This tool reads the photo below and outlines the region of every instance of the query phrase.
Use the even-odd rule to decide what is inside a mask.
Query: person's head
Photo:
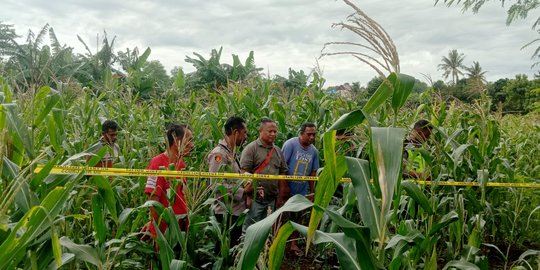
[[[107,120],[102,123],[101,129],[102,127],[102,134],[103,138],[106,142],[111,144],[116,142],[117,138],[118,128],[118,126],[116,122],[111,120]]]
[[[247,138],[247,130],[246,126],[245,121],[243,118],[234,116],[228,119],[224,126],[225,133],[228,138],[229,136],[229,143],[236,145],[234,146],[238,146],[242,145]]]
[[[171,124],[168,128],[166,133],[168,146],[170,149],[174,149],[178,150],[178,154],[182,156],[186,156],[190,154],[194,146],[192,142],[193,137],[192,132],[188,126],[184,124]]]
[[[421,142],[427,141],[431,135],[433,126],[432,126],[430,122],[424,119],[417,121],[414,125],[414,135],[417,140]]]
[[[336,131],[336,140],[347,140],[351,139],[353,135],[353,131],[352,130],[340,129]]]
[[[263,118],[260,123],[259,128],[259,139],[265,144],[271,145],[275,140],[277,135],[278,130],[276,122],[274,120],[267,118]]]
[[[305,147],[306,147],[314,143],[317,131],[315,124],[311,123],[305,123],[301,125],[299,139],[301,145]]]

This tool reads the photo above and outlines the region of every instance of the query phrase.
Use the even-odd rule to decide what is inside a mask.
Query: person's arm
[[[278,208],[282,206],[286,201],[288,199],[290,192],[290,188],[289,190],[288,184],[286,180],[277,180],[278,182],[278,194],[276,203],[276,207]]]
[[[289,197],[290,191],[288,184],[286,180],[278,180],[278,195],[276,205],[276,207],[281,207]],[[276,151],[280,156],[280,175],[287,175],[288,173],[288,167],[282,154],[281,151]]]
[[[154,176],[148,176],[147,178],[146,185],[144,191],[148,196],[148,201],[153,201],[160,202],[161,196],[164,196],[162,187],[164,183],[162,177]],[[150,215],[150,222],[154,221],[158,225],[160,230],[163,231],[166,229],[166,224],[162,219],[160,223],[160,214],[156,211],[154,207],[149,207]],[[147,169],[152,170],[159,169],[159,167],[154,159],[152,159]]]
[[[315,154],[313,158],[313,164],[310,176],[316,176],[316,174],[319,168],[320,168],[319,155],[318,151],[315,148]],[[310,189],[310,193],[315,193],[315,181],[310,181],[309,183]]]
[[[278,183],[278,206],[281,206],[290,196],[290,189],[288,185],[288,181],[286,180],[279,180]],[[287,172],[285,172],[282,167],[280,170],[280,174],[283,175],[288,175],[288,164],[290,161],[292,156],[293,150],[293,144],[291,144],[289,140],[284,143],[282,150],[282,155],[284,163],[287,168]],[[280,164],[280,167],[284,166]]]
[[[96,153],[103,147],[101,143],[99,142],[97,142],[89,147],[85,152],[89,154],[87,155],[86,156],[86,162],[88,163],[92,158],[92,157],[96,156]],[[104,167],[101,160],[94,165],[94,167]]]
[[[315,192],[315,181],[309,181],[309,189],[311,194],[314,194]],[[316,175],[316,171],[312,171],[310,174],[310,176],[315,177]]]
[[[243,173],[247,172],[248,173],[253,173],[254,167],[254,154],[252,150],[251,144],[247,144],[249,145],[243,150],[241,154],[240,165],[240,172]],[[251,183],[246,183],[245,185],[244,183],[244,188],[242,196],[247,196],[247,198],[251,198],[253,194],[254,190],[254,185]],[[251,206],[246,204],[248,208]]]
[[[282,151],[285,162],[287,164],[289,163],[292,156],[293,149],[292,145],[289,140],[285,142],[282,148]]]
[[[226,180],[221,182],[221,185],[226,189],[228,194],[228,198],[232,199],[235,201],[239,201],[243,199],[244,190],[244,186],[236,181],[232,180]],[[209,172],[220,172],[221,168],[224,166],[230,165],[231,161],[225,156],[221,153],[211,153],[209,156]],[[215,179],[212,184],[212,188],[216,189],[219,185]],[[220,195],[223,196],[225,195]]]
[[[164,232],[166,229],[166,224],[163,219],[160,222],[160,216],[153,206],[149,208],[150,212],[150,218],[152,223],[152,221],[155,222],[159,227],[160,231]],[[149,202],[150,200],[159,202],[159,198],[160,199],[157,195],[153,194],[148,194],[148,198]]]
[[[251,144],[250,144],[242,151],[241,155],[240,164],[240,169],[244,171],[249,173],[253,173],[254,167],[254,157],[253,148]]]
[[[220,169],[222,165],[223,160],[222,159],[224,158],[221,154],[213,152],[210,152],[208,156],[208,162],[209,166],[208,171],[211,172],[219,172]],[[217,186],[217,179],[213,178],[209,178],[207,183],[210,189],[215,189]]]

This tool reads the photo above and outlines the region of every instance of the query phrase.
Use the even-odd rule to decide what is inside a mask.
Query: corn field
[[[307,236],[310,254],[321,268],[368,269],[431,269],[446,268],[469,269],[538,269],[539,218],[540,193],[537,189],[491,188],[484,186],[486,182],[535,183],[539,180],[540,166],[538,113],[521,116],[490,114],[488,99],[482,99],[471,105],[448,102],[440,99],[435,92],[425,92],[420,107],[408,107],[408,102],[396,103],[384,83],[361,110],[357,108],[357,102],[324,92],[321,78],[315,76],[312,82],[292,98],[271,81],[259,78],[243,84],[229,84],[223,91],[186,94],[174,88],[155,100],[142,100],[120,83],[116,89],[98,95],[88,90],[69,86],[53,89],[47,86],[23,93],[14,93],[6,81],[2,81],[0,125],[2,132],[1,164],[0,265],[2,269],[79,269],[146,268],[149,258],[157,258],[164,269],[219,269],[228,267],[223,262],[234,262],[234,267],[244,269],[261,268],[280,269],[288,236],[294,229]],[[206,155],[223,135],[222,128],[226,117],[237,115],[247,119],[250,140],[255,139],[258,120],[265,116],[275,119],[279,127],[278,145],[296,134],[299,126],[306,121],[314,122],[323,133],[315,143],[323,155],[324,165],[313,204],[302,197],[292,197],[280,210],[252,227],[260,227],[257,235],[248,230],[244,243],[230,252],[214,253],[215,245],[228,241],[227,234],[212,216],[210,207],[214,191],[206,188],[204,181],[190,179],[188,197],[190,227],[187,232],[168,231],[157,241],[161,251],[157,254],[151,242],[141,241],[141,228],[149,219],[144,177],[113,177],[47,174],[53,165],[93,166],[100,155],[87,160],[85,150],[100,137],[100,124],[105,119],[115,119],[121,127],[118,141],[121,150],[115,168],[145,168],[152,157],[165,149],[164,134],[166,122],[186,122],[193,130],[196,149],[187,162],[189,171],[207,171]],[[419,185],[399,177],[403,139],[409,126],[418,118],[428,119],[435,125],[436,131],[426,151],[433,181],[480,182],[480,187],[452,187]],[[335,129],[352,129],[357,148],[371,158],[365,159],[344,156],[346,151],[335,138]],[[309,227],[290,222],[280,224],[279,232],[270,232],[280,212],[312,209]],[[336,184],[345,174],[352,178],[352,184]],[[39,173],[33,173],[36,164],[45,164],[45,169]],[[342,190],[340,196],[335,191],[339,185]]]
[[[220,64],[221,49],[212,51],[209,60],[196,53],[185,60],[199,70],[187,75],[179,68],[171,80],[158,80],[144,73],[143,67],[151,51],[128,50],[116,56],[127,74],[113,71],[113,40],[103,39],[103,46],[95,55],[90,51],[74,60],[69,48],[59,46],[53,31],[47,24],[38,35],[29,35],[29,46],[12,46],[14,59],[22,61],[15,67],[0,65],[0,269],[254,269],[540,269],[540,188],[490,187],[489,183],[540,184],[540,117],[538,89],[527,92],[526,114],[506,114],[492,109],[496,106],[483,88],[477,91],[478,98],[468,104],[449,98],[433,87],[416,94],[413,102],[409,98],[417,79],[400,71],[397,49],[384,29],[349,1],[344,0],[356,13],[334,26],[357,34],[370,44],[331,41],[324,46],[323,56],[349,55],[369,65],[380,75],[381,82],[374,92],[343,96],[325,88],[325,79],[317,68],[308,74],[289,70],[289,78],[268,78],[260,74],[251,51],[244,64],[233,54],[233,65]],[[189,229],[181,231],[172,208],[150,200],[144,192],[147,179],[142,177],[84,175],[84,173],[62,175],[50,173],[55,165],[94,166],[104,157],[106,148],[93,153],[90,149],[101,137],[101,124],[108,119],[116,121],[120,128],[118,135],[119,152],[114,168],[145,169],[153,157],[166,151],[166,127],[172,123],[185,123],[192,129],[194,150],[185,160],[187,171],[208,171],[208,154],[224,136],[223,127],[230,116],[240,116],[246,120],[249,142],[257,139],[260,120],[267,117],[276,121],[278,129],[276,145],[282,146],[287,139],[297,136],[302,123],[313,122],[319,132],[314,143],[321,156],[321,167],[312,201],[298,195],[292,197],[281,207],[247,229],[238,246],[232,246],[231,231],[212,214],[215,195],[221,187],[211,188],[206,179],[188,179],[185,191]],[[424,159],[431,185],[403,177],[404,141],[418,119],[427,119],[433,127],[433,134],[417,153]],[[150,241],[142,228],[150,221],[149,208],[154,209],[170,226]],[[294,232],[300,235],[298,241],[304,252],[303,256],[291,256],[287,247]],[[309,223],[301,224],[281,218],[287,212],[308,212]],[[53,41],[51,47],[38,45],[47,33]],[[373,47],[374,57],[353,50]],[[354,48],[345,52],[338,50],[342,44]],[[225,209],[230,219],[233,209]],[[477,187],[459,184],[476,183]],[[245,220],[246,211],[238,219]],[[456,185],[441,185],[453,181]]]

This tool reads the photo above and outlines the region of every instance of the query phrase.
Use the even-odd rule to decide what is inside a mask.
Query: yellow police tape
[[[197,178],[216,178],[239,179],[253,179],[276,180],[303,181],[317,181],[319,177],[305,176],[273,175],[255,174],[220,173],[214,172],[180,171],[157,170],[137,169],[115,168],[90,167],[70,166],[56,165],[51,169],[50,174],[78,174],[84,171],[85,175],[120,176],[153,176],[174,177]],[[423,185],[454,186],[466,186],[473,187],[481,185],[477,182],[465,182],[443,181],[425,181],[419,180],[414,182]],[[527,188],[540,188],[540,183],[506,183],[488,182],[485,186],[492,187],[504,187]],[[36,173],[40,172],[44,167],[44,165],[37,165],[34,171]],[[351,182],[351,178],[342,178],[340,182]]]

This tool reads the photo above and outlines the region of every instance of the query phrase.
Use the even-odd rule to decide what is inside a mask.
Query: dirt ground
[[[287,249],[284,256],[281,266],[280,270],[320,270],[335,269],[339,269],[339,263],[335,254],[326,254],[322,257],[316,257],[316,251],[310,250],[307,255],[297,256],[292,252]]]

